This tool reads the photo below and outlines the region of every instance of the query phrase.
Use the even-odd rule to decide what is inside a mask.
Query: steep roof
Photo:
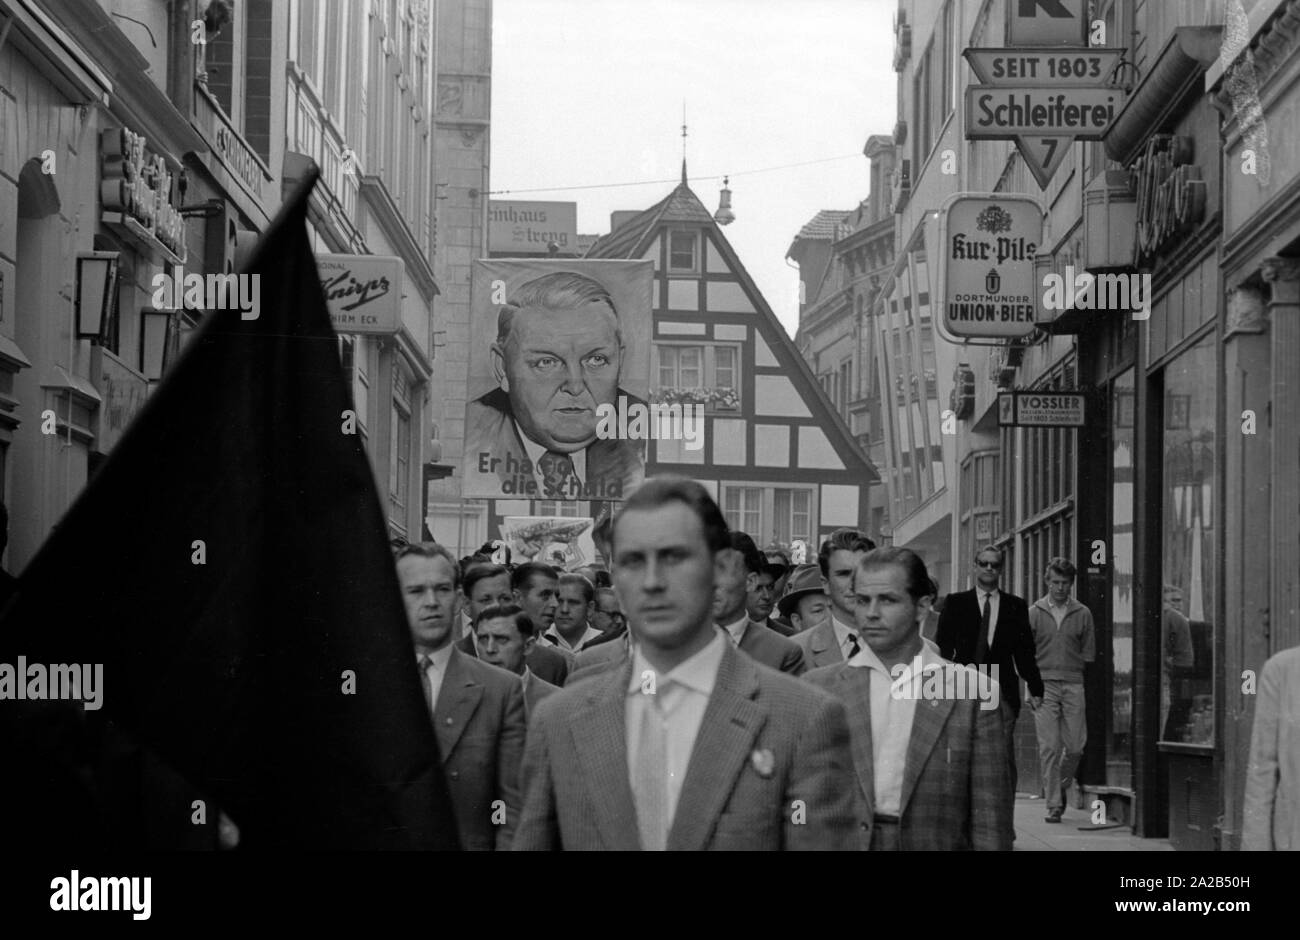
[[[632,255],[644,236],[662,222],[694,222],[712,223],[712,216],[684,180],[664,199],[630,219],[599,240],[587,253],[587,258],[625,258]]]

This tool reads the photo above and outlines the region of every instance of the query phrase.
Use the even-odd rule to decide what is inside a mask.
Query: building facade
[[[351,381],[357,429],[371,458],[392,537],[419,540],[424,527],[424,467],[428,457],[435,299],[439,291],[434,274],[434,148],[432,120],[435,55],[434,11],[428,0],[392,0],[388,2],[293,0],[288,4],[290,56],[284,71],[288,151],[284,174],[286,187],[312,162],[321,169],[309,208],[314,248],[321,257],[322,275],[350,283],[360,256],[373,255],[400,259],[402,288],[376,301],[392,308],[370,332],[344,332],[350,328],[338,323],[341,359]]]
[[[879,480],[841,415],[837,413],[707,209],[687,185],[684,165],[682,183],[662,201],[639,213],[615,213],[613,229],[588,252],[587,258],[646,259],[654,263],[651,400],[673,400],[677,389],[706,389],[704,447],[690,451],[680,440],[651,441],[645,474],[678,473],[700,480],[716,498],[730,526],[749,533],[759,545],[803,543],[811,546],[839,526],[870,527],[872,486]]]
[[[286,7],[268,2],[240,4],[232,21],[222,3],[12,1],[3,4],[0,46],[0,163],[0,386],[0,491],[11,510],[11,538],[7,568],[21,570],[132,421],[202,314],[182,303],[158,304],[158,276],[232,271],[236,247],[265,227],[280,200],[274,167],[283,156],[283,143],[267,123],[283,118],[283,96],[256,77],[285,62]],[[214,59],[204,59],[219,44],[227,53]],[[236,72],[249,78],[229,86]],[[220,72],[227,85],[209,80]]]

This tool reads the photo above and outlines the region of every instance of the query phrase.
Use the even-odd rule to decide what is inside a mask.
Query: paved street
[[[1045,823],[1045,801],[1018,794],[1015,811],[1016,842],[1013,848],[1017,851],[1174,851],[1168,839],[1147,839],[1135,837],[1128,827],[1095,829],[1091,826],[1089,813],[1071,806],[1067,808],[1060,824]]]

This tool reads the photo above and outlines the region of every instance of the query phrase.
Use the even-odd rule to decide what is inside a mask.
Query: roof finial
[[[688,181],[687,175],[686,154],[687,122],[686,124],[686,102],[683,98],[683,113],[682,136],[683,141],[682,148],[682,171],[681,184],[686,185]]]

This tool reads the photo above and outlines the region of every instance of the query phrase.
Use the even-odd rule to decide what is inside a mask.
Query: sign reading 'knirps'
[[[1001,339],[1026,336],[1034,330],[1037,310],[1034,259],[1042,240],[1043,212],[1037,200],[1027,195],[990,194],[958,194],[949,198],[940,211],[939,230],[941,261],[939,267],[940,333],[953,342],[971,338]]]
[[[404,264],[400,258],[371,255],[317,254],[316,259],[331,321],[336,332],[346,334],[371,334],[392,335],[401,329],[401,304]]]

